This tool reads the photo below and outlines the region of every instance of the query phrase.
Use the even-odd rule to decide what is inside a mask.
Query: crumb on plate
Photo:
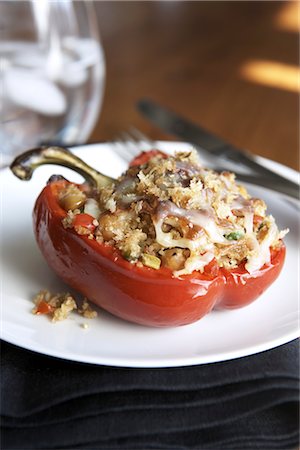
[[[82,304],[78,304],[75,298],[69,293],[61,293],[53,294],[48,290],[42,290],[32,299],[35,305],[33,309],[32,308],[32,313],[38,315],[46,314],[50,316],[53,322],[61,321],[67,319],[72,311],[77,311],[77,313],[88,319],[91,319],[97,317],[97,312],[91,307],[86,298],[84,298]]]

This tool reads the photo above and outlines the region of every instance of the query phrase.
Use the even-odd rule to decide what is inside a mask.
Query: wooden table
[[[127,2],[102,1],[95,3],[107,65],[107,75],[105,96],[101,115],[89,141],[110,140],[118,133],[133,124],[154,139],[174,139],[153,126],[139,115],[135,107],[136,101],[145,96],[154,99],[198,123],[239,147],[280,162],[299,170],[299,3],[286,1],[235,2],[175,1]]]

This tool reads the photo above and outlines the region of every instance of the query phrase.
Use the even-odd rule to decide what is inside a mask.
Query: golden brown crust
[[[129,168],[117,181],[113,187],[105,188],[98,193],[98,201],[101,214],[97,218],[99,223],[94,234],[98,242],[105,242],[118,248],[124,257],[133,262],[142,261],[141,256],[144,253],[160,258],[162,265],[169,267],[176,272],[184,273],[185,261],[187,267],[186,271],[197,270],[197,258],[199,258],[199,270],[203,270],[203,258],[208,261],[215,257],[219,266],[228,268],[237,267],[242,261],[248,261],[249,270],[254,270],[259,261],[267,262],[268,256],[266,249],[263,258],[258,257],[262,248],[269,246],[276,246],[285,233],[280,234],[271,215],[266,217],[266,206],[263,200],[251,197],[245,187],[237,184],[233,172],[218,172],[201,167],[196,151],[191,151],[164,158],[156,155],[143,165]],[[64,227],[72,227],[72,218],[76,211],[69,211],[64,223]]]

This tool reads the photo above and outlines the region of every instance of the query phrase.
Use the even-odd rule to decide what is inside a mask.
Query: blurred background
[[[115,139],[118,134],[133,125],[153,139],[174,139],[149,124],[137,111],[135,103],[144,96],[154,100],[199,124],[238,147],[283,163],[299,170],[299,49],[300,5],[298,1],[75,1],[68,0],[14,1],[1,0],[0,5],[0,156],[4,154],[5,164],[16,154],[44,142],[54,142],[66,145]]]
[[[133,124],[153,138],[172,139],[147,122],[137,112],[135,106],[138,99],[147,96],[171,108],[216,133],[237,146],[278,161],[299,170],[299,1],[153,1],[149,2],[107,1],[97,1],[96,9],[106,61],[106,84],[102,111],[89,141],[112,140],[117,133]]]
[[[1,0],[0,5],[0,166],[8,164],[15,155],[43,143],[53,142],[65,145],[82,142],[86,142],[98,118],[104,90],[105,66],[102,47],[99,38],[99,30],[93,2],[65,0],[40,0],[13,1]]]

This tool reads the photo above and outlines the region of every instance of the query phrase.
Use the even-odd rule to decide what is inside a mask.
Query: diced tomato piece
[[[205,266],[204,271],[205,274],[213,278],[215,278],[218,274],[220,269],[218,264],[215,258],[213,258],[210,262],[210,263]]]
[[[263,219],[263,217],[259,215],[254,215],[253,219],[253,223],[256,225],[260,225],[262,223]]]
[[[81,214],[77,214],[74,219],[73,224],[75,230],[78,231],[82,228],[84,228],[92,232],[94,231],[96,227],[93,222],[95,221],[94,217],[88,214],[83,213]]]
[[[130,166],[136,166],[141,165],[146,163],[152,158],[159,155],[163,158],[167,158],[168,155],[159,150],[152,150],[148,151],[145,151],[136,156],[130,163]]]
[[[43,300],[42,300],[37,304],[36,314],[48,314],[52,312],[53,312],[53,307],[45,301]]]

